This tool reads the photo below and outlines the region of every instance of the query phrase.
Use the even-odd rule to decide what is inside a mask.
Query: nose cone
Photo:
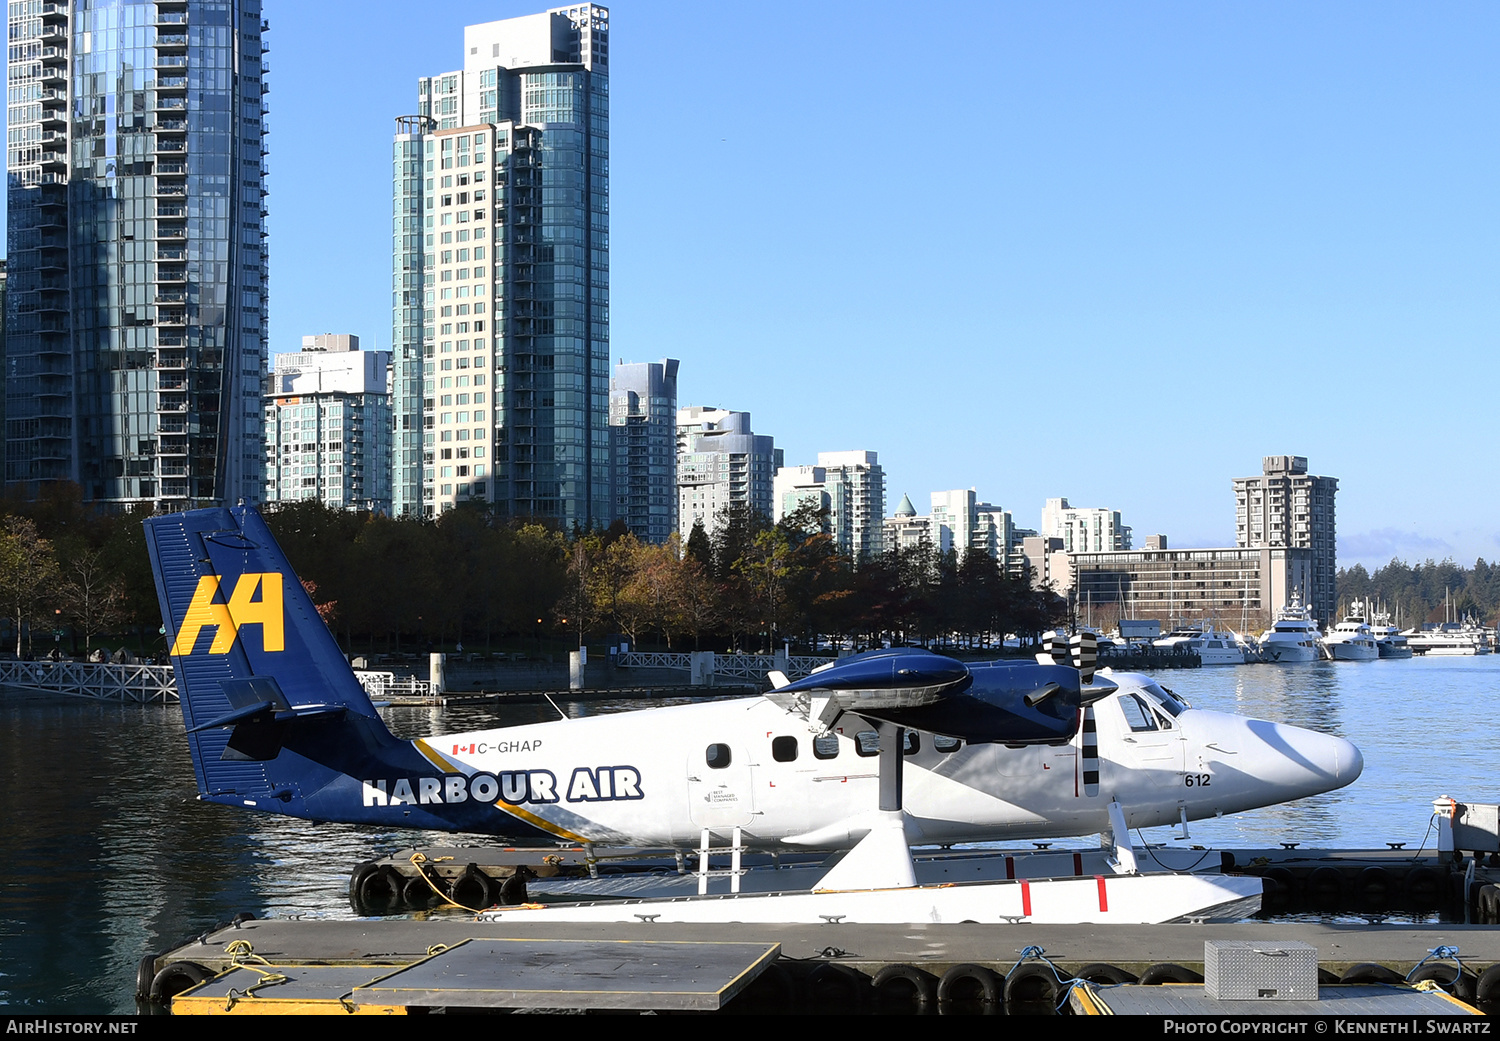
[[[1343,738],[1288,725],[1259,720],[1240,720],[1247,732],[1242,755],[1250,758],[1248,762],[1234,764],[1273,786],[1282,801],[1334,790],[1348,785],[1360,776],[1363,768],[1363,757],[1357,746]]]

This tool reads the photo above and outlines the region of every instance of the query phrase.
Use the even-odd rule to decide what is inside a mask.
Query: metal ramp
[[[173,998],[173,1014],[332,1014],[402,1014],[433,1009],[532,1009],[716,1011],[723,1007],[780,956],[780,944],[772,943],[472,938],[408,965],[373,976],[370,966],[242,964]]]

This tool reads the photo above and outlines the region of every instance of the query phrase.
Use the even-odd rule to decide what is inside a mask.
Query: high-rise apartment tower
[[[265,458],[261,397],[266,368],[266,296],[263,25],[260,0],[18,0],[9,5],[7,364],[5,370],[5,484],[30,495],[47,482],[77,481],[87,499],[114,503],[151,502],[166,509],[261,498]]]
[[[663,545],[676,529],[677,496],[676,467],[677,359],[666,359],[653,363],[619,363],[611,380],[609,416],[614,477],[615,517],[640,539]]]
[[[277,354],[265,403],[267,432],[266,501],[277,502],[316,499],[333,508],[367,510],[388,515],[391,509],[390,412],[388,385],[389,351],[361,350],[358,337],[344,334],[304,335],[301,351]]]
[[[1263,457],[1263,475],[1235,479],[1236,515],[1236,546],[1243,548],[1300,548],[1312,550],[1309,587],[1299,592],[1321,627],[1328,628],[1337,623],[1335,499],[1338,485],[1337,478],[1308,475],[1306,457],[1284,456]],[[1265,610],[1278,611],[1284,604],[1268,603]]]
[[[417,115],[399,118],[394,150],[393,295],[395,511],[404,515],[435,515],[466,501],[488,502],[502,515],[552,518],[566,526],[608,523],[612,515],[608,420],[608,11],[586,4],[465,28],[463,69],[418,80]]]
[[[698,406],[679,408],[676,423],[677,448],[678,528],[686,541],[695,523],[700,524],[712,536],[733,511],[740,510],[772,517],[773,478],[784,462],[783,451],[775,447],[772,436],[753,434],[750,413]]]

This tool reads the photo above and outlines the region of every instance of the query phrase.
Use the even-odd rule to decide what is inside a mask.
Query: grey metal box
[[[1222,1000],[1317,1000],[1319,996],[1318,983],[1318,953],[1315,947],[1300,942],[1211,940],[1204,943],[1205,992],[1209,997]]]
[[[1454,849],[1480,852],[1500,852],[1500,804],[1458,803],[1452,822]]]

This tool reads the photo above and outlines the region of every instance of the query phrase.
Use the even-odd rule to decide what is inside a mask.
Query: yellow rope
[[[241,992],[237,992],[232,988],[228,991],[225,1011],[229,1012],[242,997],[254,997],[260,988],[287,982],[292,978],[278,971],[262,957],[253,953],[253,946],[248,940],[238,939],[227,945],[224,951],[231,956],[230,964],[231,968],[242,968],[258,974],[261,978],[255,983]],[[260,964],[251,964],[252,960]]]
[[[423,853],[416,852],[409,858],[411,863],[416,867],[418,874],[428,885],[431,890],[447,905],[476,914],[480,913],[481,909],[470,908],[455,901],[441,891],[420,865],[424,863],[437,863],[454,860],[451,856],[447,857],[436,858],[430,861]]]

